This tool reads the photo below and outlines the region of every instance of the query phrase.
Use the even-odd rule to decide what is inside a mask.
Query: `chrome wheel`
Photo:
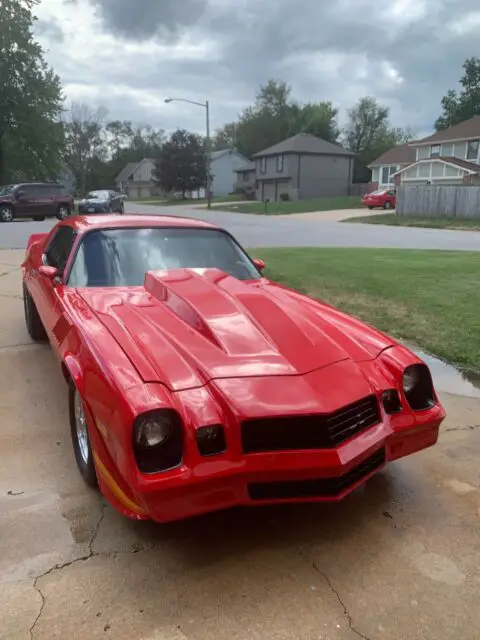
[[[89,459],[89,450],[88,431],[83,402],[77,390],[75,390],[74,401],[74,413],[76,433],[79,451],[84,463],[88,465]]]
[[[13,219],[13,212],[11,208],[7,206],[4,206],[0,208],[0,218],[2,222],[11,222]]]

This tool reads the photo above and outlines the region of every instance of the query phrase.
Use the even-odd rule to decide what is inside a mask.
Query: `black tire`
[[[368,208],[369,210],[373,210],[374,207],[370,206]]]
[[[3,222],[10,222],[14,219],[15,213],[13,207],[9,205],[1,205],[0,208],[0,221]]]
[[[122,202],[119,208],[119,212],[120,214],[124,214],[125,212],[124,208],[124,204]]]
[[[86,484],[91,487],[97,487],[98,483],[87,426],[85,421],[86,439],[81,443],[77,426],[77,403],[81,403],[83,413],[84,411],[84,402],[74,384],[70,382],[69,389],[69,416],[72,441],[76,463],[79,470]],[[84,412],[82,417],[86,420]]]
[[[35,221],[43,221],[47,218],[44,216],[34,216],[33,219]]]
[[[70,214],[71,213],[70,208],[68,205],[58,205],[56,215],[57,219],[62,220],[66,219]]]
[[[388,201],[384,203],[383,208],[386,210],[392,209],[393,207],[392,203]]]
[[[24,313],[27,330],[33,341],[40,342],[45,342],[47,339],[47,335],[44,327],[34,302],[27,288],[24,283],[23,288]]]

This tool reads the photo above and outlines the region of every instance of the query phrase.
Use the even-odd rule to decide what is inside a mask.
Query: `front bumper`
[[[108,214],[108,205],[94,205],[78,204],[78,213],[83,214]]]
[[[237,506],[249,506],[295,502],[326,502],[339,501],[383,468],[387,463],[434,445],[438,439],[439,427],[445,416],[443,408],[438,404],[427,411],[389,416],[381,422],[334,449],[307,451],[256,453],[233,459],[227,454],[200,459],[194,466],[183,465],[168,472],[151,475],[140,474],[137,470],[134,482],[130,486],[122,480],[101,441],[95,438],[95,448],[102,463],[97,468],[101,490],[119,511],[131,518],[169,522]]]

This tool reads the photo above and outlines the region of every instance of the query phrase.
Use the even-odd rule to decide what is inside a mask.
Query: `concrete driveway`
[[[292,246],[405,248],[420,249],[480,250],[480,233],[475,232],[381,226],[338,222],[340,218],[366,214],[364,210],[350,210],[343,212],[330,212],[303,214],[286,216],[265,216],[218,211],[179,205],[170,207],[139,205],[126,202],[126,210],[130,213],[186,216],[198,218],[212,222],[226,228],[246,247]],[[48,231],[56,221],[35,222],[27,220],[0,225],[0,249],[23,248],[30,234]]]
[[[33,345],[24,330],[19,268],[23,252],[0,251],[0,379],[3,385],[0,400],[0,640],[47,640],[71,638],[130,640],[397,640],[477,640],[480,627],[480,500],[478,462],[480,451],[480,398],[442,394],[449,415],[438,446],[392,465],[340,505],[238,510],[166,526],[127,521],[84,485],[74,465],[67,415],[66,386],[48,346]]]

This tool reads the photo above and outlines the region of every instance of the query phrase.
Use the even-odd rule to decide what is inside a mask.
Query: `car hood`
[[[123,349],[144,382],[162,382],[174,391],[202,386],[210,380],[224,378],[302,375],[341,361],[361,362],[372,359],[395,342],[368,326],[328,306],[263,279],[258,281],[240,281],[216,269],[203,270],[178,270],[146,273],[145,287],[79,289],[78,292]]]

